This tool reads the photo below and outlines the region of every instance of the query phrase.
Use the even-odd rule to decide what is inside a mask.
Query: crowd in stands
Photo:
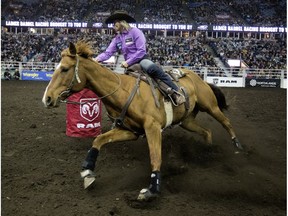
[[[210,41],[209,43],[213,48],[217,54],[217,55],[223,62],[227,62],[228,59],[242,59],[250,68],[267,69],[282,69],[287,68],[287,45],[286,40],[253,40],[227,39],[222,39],[220,40],[218,39]]]
[[[185,66],[200,67],[217,67],[214,57],[219,57],[225,65],[228,59],[242,59],[251,68],[282,69],[286,69],[287,53],[287,44],[286,39],[280,40],[249,40],[228,38],[214,39],[208,39],[204,40],[200,38],[192,37],[158,37],[146,35],[147,41],[147,48],[149,56],[153,61],[157,62],[161,65]],[[1,38],[2,43],[1,54],[1,60],[6,61],[29,62],[27,61],[44,62],[60,62],[60,54],[63,49],[68,47],[70,41],[75,42],[82,39],[91,43],[96,55],[106,49],[112,39],[112,35],[96,33],[84,33],[80,32],[75,34],[43,35],[24,33],[12,34],[14,33],[2,33]]]
[[[50,0],[46,2],[42,1],[40,1],[38,6],[41,13],[38,13],[34,15],[34,20],[40,19],[40,21],[55,21],[59,22],[80,21],[84,20],[84,16],[88,11],[88,1],[82,0],[80,5],[78,0],[62,1],[54,0]],[[41,10],[41,8],[45,8],[45,10]],[[75,10],[71,10],[71,8],[75,8]],[[75,6],[77,5],[77,11],[75,7]]]
[[[98,0],[89,0],[88,2],[88,6],[89,10],[88,11],[85,15],[83,19],[84,21],[91,22],[98,22],[103,23],[109,14],[113,13],[116,10],[123,10],[127,11],[130,15],[134,17],[136,16],[135,14],[136,6],[133,0],[123,0],[117,4],[115,4],[115,1],[111,0],[102,1]]]
[[[261,0],[257,0],[253,1],[253,5],[250,0],[245,0],[243,1],[235,1],[230,5],[234,8],[235,8],[240,15],[247,23],[248,24],[252,26],[269,26],[269,27],[273,26],[282,27],[287,26],[287,12],[286,7],[287,9],[287,3],[286,1],[276,0],[269,0],[265,1]]]
[[[154,37],[156,38],[151,38],[147,40],[148,48],[148,52],[152,60],[159,63],[161,65],[168,66],[166,65],[181,66],[206,67],[217,67],[216,63],[213,58],[212,53],[210,53],[204,43],[199,39],[188,37],[190,38],[178,37]]]
[[[199,24],[265,26],[286,26],[286,10],[287,2],[283,0],[255,0],[252,5],[250,1],[222,0],[192,0],[188,1],[180,0],[171,1],[167,0],[123,0],[117,4],[112,0],[101,1],[97,0],[83,0],[79,5],[79,1],[49,0],[5,0],[2,3],[2,20],[41,21],[69,21],[102,22],[112,13],[116,10],[123,9],[136,18],[139,23],[156,23]],[[150,58],[161,65],[187,66],[192,67],[218,67],[214,57],[219,57],[225,65],[228,59],[242,59],[249,68],[287,69],[287,44],[286,39],[268,40],[224,38],[218,39],[209,38],[205,40],[196,36],[182,37],[177,36],[171,37],[147,36],[147,48]],[[106,49],[112,39],[113,35],[92,32],[87,34],[80,31],[73,34],[64,33],[43,35],[21,32],[16,34],[5,32],[1,33],[1,61],[19,62],[60,62],[60,52],[68,46],[69,41],[75,42],[81,38],[91,42],[96,55]]]
[[[146,23],[165,23],[182,24],[186,24],[190,22],[189,18],[186,16],[184,8],[182,2],[182,0],[176,0],[172,2],[168,0],[161,1],[147,0],[148,1],[143,1],[143,2],[140,6],[141,9],[143,14],[143,18],[140,19],[141,22]]]
[[[287,18],[287,2],[282,0],[256,0],[252,2],[248,0],[239,1],[235,0],[225,1],[216,1],[199,0],[195,1],[190,1],[189,5],[191,17],[199,24],[206,24],[229,25],[235,25],[258,26],[275,26],[279,27],[286,26]]]
[[[84,0],[80,2],[75,0],[68,1],[60,0],[26,0],[25,2],[20,0],[4,0],[2,3],[2,17],[7,20],[46,21],[72,21],[95,22],[103,22],[107,15],[116,10],[122,9],[126,10],[129,14],[135,17],[138,22],[151,23],[173,23],[184,24],[188,23],[224,25],[272,26],[286,26],[287,18],[287,2],[284,0],[256,0],[251,3],[251,1],[245,0],[241,1],[233,0],[225,1],[227,0],[192,0],[188,1],[180,0],[173,1],[167,0],[124,0],[116,3],[112,0],[103,1],[99,0]]]
[[[60,59],[60,52],[68,46],[69,41],[76,42],[76,40],[82,39],[91,43],[95,52],[95,55],[105,50],[111,41],[113,36],[105,34],[86,34],[81,32],[76,34],[60,34],[56,37],[51,35],[41,35],[25,33],[12,34],[10,33],[4,33],[1,35],[2,43],[2,51],[1,55],[2,61],[16,61],[25,62],[29,61],[46,62],[58,62]],[[203,66],[216,66],[213,61],[211,56],[200,41],[191,38],[171,37],[172,38],[155,37],[151,38],[147,36],[147,49],[151,59],[163,65],[176,65],[181,66],[183,65],[188,66],[192,65]]]
[[[195,3],[191,3],[190,6],[190,12],[191,16],[196,23],[201,25],[206,24],[228,25],[245,25],[247,24],[235,11],[231,9],[231,2],[229,1],[198,1]]]

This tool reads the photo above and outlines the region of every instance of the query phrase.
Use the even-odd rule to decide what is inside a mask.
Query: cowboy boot
[[[173,99],[175,103],[175,106],[178,106],[184,103],[185,102],[186,102],[185,96],[179,92],[175,91],[174,92],[171,96]]]
[[[167,91],[168,95],[170,98],[172,102],[175,106],[179,106],[180,105],[186,101],[185,96],[178,91],[175,90],[171,88],[169,88],[165,91]]]

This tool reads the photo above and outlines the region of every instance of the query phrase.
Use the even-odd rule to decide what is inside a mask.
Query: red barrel
[[[68,102],[66,106],[66,135],[72,137],[97,137],[101,132],[101,124],[102,104],[98,97],[94,92],[86,88],[81,91],[76,93],[75,93],[67,98]]]

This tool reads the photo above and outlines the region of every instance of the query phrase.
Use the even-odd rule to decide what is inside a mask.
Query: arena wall
[[[205,80],[209,83],[212,83],[220,87],[266,87],[287,88],[287,70],[263,69],[232,68],[220,68],[204,67],[200,68],[192,67],[186,67],[186,68],[194,71]],[[1,62],[1,79],[4,79],[4,72],[7,71],[13,76],[15,71],[19,71],[20,75],[20,80],[48,81],[51,79],[53,72],[57,65],[57,63],[41,62]],[[111,65],[105,65],[113,70],[117,67],[111,63]],[[171,67],[162,67],[167,70],[173,68],[178,68],[180,67]]]

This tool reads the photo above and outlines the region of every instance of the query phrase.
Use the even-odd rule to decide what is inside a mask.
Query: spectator
[[[4,79],[7,80],[11,80],[11,78],[12,78],[10,73],[7,69],[4,73]]]
[[[13,77],[15,80],[19,80],[20,78],[20,74],[18,69],[16,69],[14,73]]]

